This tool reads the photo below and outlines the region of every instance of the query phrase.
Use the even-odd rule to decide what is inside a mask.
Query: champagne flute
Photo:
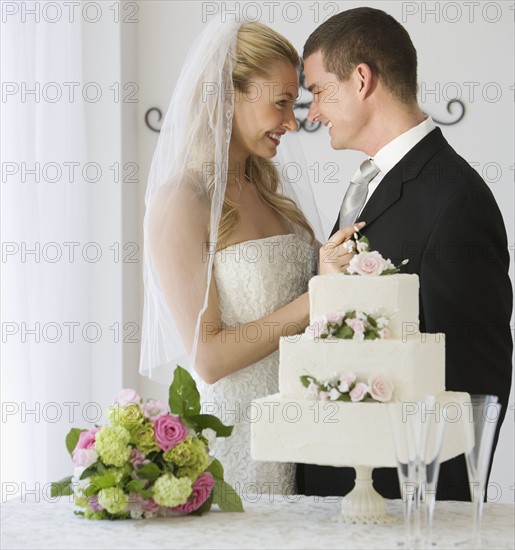
[[[405,546],[412,548],[421,548],[422,542],[420,523],[420,503],[422,495],[425,506],[426,516],[426,529],[425,540],[428,545],[432,545],[432,527],[435,504],[436,490],[445,425],[443,413],[435,396],[427,396],[423,402],[415,403],[397,403],[387,406],[394,440],[397,462],[397,468],[404,507],[405,533]],[[413,532],[411,527],[413,522]]]
[[[457,546],[465,546],[471,548],[481,548],[481,527],[485,490],[493,444],[497,423],[501,410],[501,406],[498,402],[498,396],[472,394],[470,400],[469,423],[465,423],[465,438],[470,440],[473,433],[473,441],[469,441],[469,445],[465,454],[467,471],[471,493],[471,498],[473,505],[473,535],[472,540],[468,540],[457,543]]]
[[[423,404],[425,408],[425,419],[426,425],[423,431],[423,439],[421,449],[425,479],[421,494],[425,507],[426,528],[425,537],[425,545],[427,549],[435,546],[432,537],[432,529],[435,505],[436,501],[436,494],[440,464],[440,456],[446,424],[449,420],[446,408],[441,409],[439,404],[434,396],[428,396]]]

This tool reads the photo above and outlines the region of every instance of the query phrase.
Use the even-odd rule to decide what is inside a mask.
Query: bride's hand
[[[330,273],[342,273],[348,266],[354,254],[348,251],[344,244],[357,231],[364,227],[367,223],[361,222],[338,230],[325,244],[320,247],[319,254],[319,275],[324,275]]]

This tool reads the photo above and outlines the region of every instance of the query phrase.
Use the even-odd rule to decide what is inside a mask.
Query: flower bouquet
[[[399,266],[395,266],[390,259],[384,259],[378,251],[373,251],[370,246],[369,241],[366,237],[356,232],[353,237],[344,243],[344,247],[350,252],[356,252],[349,264],[345,273],[351,275],[356,275],[367,276],[374,275],[376,276],[394,274],[399,272],[401,267],[407,264],[409,260],[403,260]]]
[[[217,437],[230,437],[233,427],[224,425],[216,416],[200,414],[200,397],[194,380],[186,370],[178,366],[169,390],[169,405],[153,400],[143,402],[133,389],[122,390],[106,414],[110,423],[87,430],[72,428],[66,438],[66,445],[74,464],[73,475],[51,484],[51,496],[73,495],[76,504],[84,510],[74,512],[89,519],[109,519],[146,518],[185,514],[203,515],[215,504],[225,511],[243,511],[241,499],[231,486],[224,482],[223,466],[210,452],[210,447]]]

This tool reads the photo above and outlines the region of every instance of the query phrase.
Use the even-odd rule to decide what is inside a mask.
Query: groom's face
[[[346,81],[340,81],[336,75],[325,70],[321,50],[304,59],[304,70],[308,89],[313,93],[313,99],[308,114],[308,121],[320,121],[327,127],[331,140],[331,146],[335,149],[356,149],[359,142],[359,137],[363,127],[363,117],[361,113],[361,107],[356,90],[356,83],[352,76]]]

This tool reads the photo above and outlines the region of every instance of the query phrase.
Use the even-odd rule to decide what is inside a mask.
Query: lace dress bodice
[[[271,326],[260,334],[259,326],[251,322],[270,314],[289,303],[306,291],[316,265],[314,248],[295,234],[288,234],[247,241],[230,246],[215,254],[213,271],[219,299],[221,319],[225,329],[231,327],[235,329],[227,338],[249,339],[268,338],[277,327]],[[293,464],[285,464],[252,461],[250,450],[250,425],[260,412],[250,404],[252,400],[278,392],[279,351],[275,351],[265,358],[210,385],[200,382],[199,387],[204,413],[215,414],[226,424],[235,425],[230,438],[217,440],[213,450],[224,467],[226,480],[243,496],[247,493],[272,493],[295,494],[295,468]]]

